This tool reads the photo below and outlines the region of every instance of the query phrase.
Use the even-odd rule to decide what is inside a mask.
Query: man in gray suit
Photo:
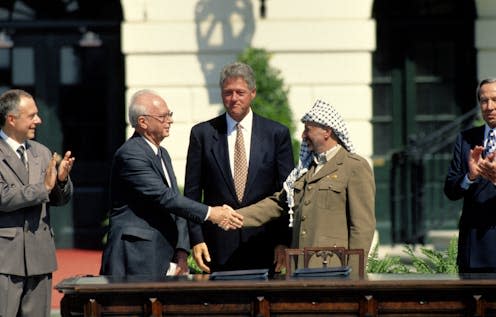
[[[52,280],[52,272],[57,269],[53,232],[50,223],[49,205],[63,205],[72,198],[73,187],[68,175],[75,161],[68,150],[62,159],[43,145],[33,140],[37,127],[42,121],[38,114],[37,106],[32,96],[24,91],[15,89],[7,91],[0,96],[0,263],[0,317],[29,316],[50,316]]]

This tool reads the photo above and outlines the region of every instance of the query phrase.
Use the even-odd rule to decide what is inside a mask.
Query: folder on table
[[[310,268],[306,268],[296,269],[292,276],[296,277],[331,277],[348,276],[351,271],[351,266],[338,266],[336,267],[330,267]]]
[[[263,280],[268,278],[269,269],[251,269],[249,270],[243,270],[223,271],[213,272],[210,276],[210,280]]]

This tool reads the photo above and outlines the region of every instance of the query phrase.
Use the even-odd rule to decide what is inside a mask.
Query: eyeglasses
[[[146,116],[151,117],[157,120],[162,123],[168,118],[172,118],[174,112],[170,111],[166,113],[161,115],[155,115],[143,114],[143,116]]]

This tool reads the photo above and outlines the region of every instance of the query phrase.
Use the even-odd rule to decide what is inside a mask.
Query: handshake
[[[231,230],[241,228],[243,225],[243,216],[235,211],[231,207],[227,205],[211,207],[209,217],[206,219],[216,224],[221,228],[225,230]]]

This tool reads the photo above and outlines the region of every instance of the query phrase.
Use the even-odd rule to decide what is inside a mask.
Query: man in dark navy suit
[[[461,273],[479,272],[496,272],[496,164],[495,155],[496,139],[494,135],[496,131],[496,79],[485,79],[478,85],[477,96],[485,125],[462,131],[458,136],[455,144],[453,158],[445,182],[444,191],[447,197],[452,200],[464,199],[462,212],[459,223],[458,257],[457,262]]]
[[[118,276],[133,275],[165,276],[168,272],[172,275],[187,272],[186,253],[189,248],[186,219],[200,223],[208,220],[220,225],[225,229],[239,228],[243,218],[226,208],[220,207],[210,207],[187,198],[179,193],[169,154],[166,149],[160,146],[161,141],[169,135],[169,130],[173,122],[172,113],[163,99],[153,91],[142,90],[133,95],[129,109],[129,120],[136,132],[115,152],[111,173],[111,192],[112,208],[110,214],[110,226],[107,245],[103,253],[101,274]],[[172,259],[179,262],[176,270],[169,270]]]
[[[221,94],[226,113],[208,121],[197,124],[191,131],[187,160],[185,186],[185,196],[210,205],[226,204],[236,209],[255,203],[280,189],[285,179],[294,166],[290,135],[288,128],[278,123],[255,114],[251,108],[251,103],[256,95],[255,77],[250,66],[242,63],[232,63],[223,68],[220,78]],[[201,269],[206,272],[212,271],[269,268],[279,271],[284,263],[284,247],[290,244],[291,232],[288,226],[289,220],[284,217],[262,227],[256,228],[247,228],[226,232],[208,223],[201,226],[190,222],[189,234],[195,260]],[[236,147],[238,133],[243,136],[242,156],[237,156]],[[241,160],[246,172],[235,172]],[[236,175],[242,174],[241,181]]]

